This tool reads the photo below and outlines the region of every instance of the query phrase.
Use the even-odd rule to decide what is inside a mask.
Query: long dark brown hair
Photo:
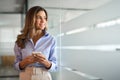
[[[46,20],[48,20],[48,17],[47,12],[43,7],[37,6],[35,6],[31,8],[27,11],[25,19],[25,23],[24,27],[21,31],[21,34],[18,35],[17,38],[16,42],[19,48],[20,46],[21,49],[25,48],[25,44],[28,40],[29,39],[33,37],[35,32],[35,20],[36,14],[40,11],[44,11],[46,15]],[[44,30],[46,31],[46,27],[47,28],[46,26]]]

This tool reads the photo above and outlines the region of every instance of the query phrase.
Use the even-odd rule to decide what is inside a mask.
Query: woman
[[[21,30],[21,34],[17,36],[17,38],[14,49],[15,55],[16,57],[15,62],[14,64],[16,69],[20,71],[20,80],[52,80],[50,75],[49,71],[56,71],[57,69],[57,64],[55,51],[55,47],[56,43],[54,38],[46,31],[47,29],[47,23],[48,17],[47,13],[45,9],[39,6],[34,6],[28,10],[27,15],[26,13],[25,25],[22,31]]]

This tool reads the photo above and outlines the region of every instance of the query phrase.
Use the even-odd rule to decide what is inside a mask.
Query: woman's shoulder
[[[47,33],[47,35],[50,41],[51,40],[52,42],[56,42],[56,40],[55,36],[49,33]]]
[[[55,39],[55,38],[56,37],[51,34],[47,32],[46,31],[45,36],[50,38]]]

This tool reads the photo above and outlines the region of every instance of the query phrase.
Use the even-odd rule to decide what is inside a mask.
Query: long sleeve
[[[16,43],[14,47],[15,59],[14,66],[16,70],[20,71],[19,64],[19,63],[22,59],[22,55],[20,51],[20,49],[17,45]]]
[[[51,72],[57,71],[58,67],[57,61],[57,57],[55,48],[56,44],[55,40],[54,39],[52,46],[51,45],[50,55],[48,60],[51,61],[52,65],[50,69],[48,70]]]

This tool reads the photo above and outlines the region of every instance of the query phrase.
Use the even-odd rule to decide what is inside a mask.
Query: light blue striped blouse
[[[21,49],[21,48],[16,45],[18,44],[15,44],[14,48],[14,52],[16,57],[14,65],[15,69],[19,70],[20,71],[21,71],[19,67],[19,62],[25,58],[30,55],[32,55],[32,52],[41,52],[46,56],[46,60],[47,58],[50,62],[51,60],[52,65],[50,69],[48,71],[52,72],[57,70],[58,66],[57,65],[57,61],[56,56],[57,58],[55,47],[56,45],[55,38],[48,33],[46,32],[44,36],[43,36],[37,41],[35,45],[34,44],[32,40],[33,39],[28,40],[28,43],[27,41],[26,45],[24,49]],[[28,65],[29,66],[41,67],[45,68],[45,66],[39,63],[36,63]]]

